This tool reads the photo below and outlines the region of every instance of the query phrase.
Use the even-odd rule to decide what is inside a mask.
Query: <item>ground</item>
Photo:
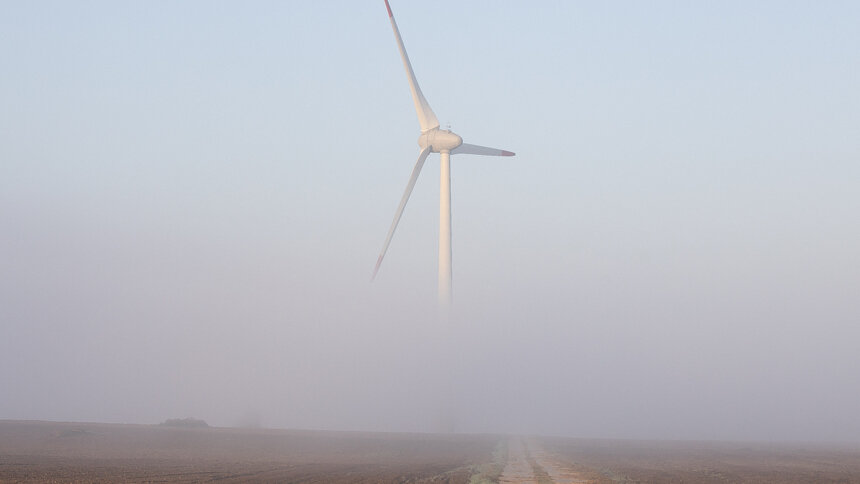
[[[409,482],[472,483],[505,482],[509,483],[714,482],[860,482],[860,445],[779,445],[726,443],[621,441],[449,434],[409,434],[213,428],[174,428],[162,426],[39,422],[0,421],[0,482],[302,482],[332,482],[400,483]]]

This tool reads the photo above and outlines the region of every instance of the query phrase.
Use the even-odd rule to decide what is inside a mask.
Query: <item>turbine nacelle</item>
[[[433,129],[423,132],[418,139],[419,146],[423,150],[429,147],[431,151],[436,153],[449,152],[462,145],[463,141],[460,136],[448,130],[442,130],[438,128]]]

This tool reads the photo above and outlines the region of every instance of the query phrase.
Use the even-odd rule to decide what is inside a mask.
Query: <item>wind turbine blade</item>
[[[398,224],[419,175],[425,161],[430,153],[432,148],[428,147],[423,149],[420,153],[396,212],[392,223],[377,261],[371,280],[375,279],[377,273],[389,246],[396,228]]]
[[[464,143],[451,151],[451,155],[460,154],[468,154],[490,156],[515,156],[515,153],[509,151]]]
[[[398,28],[392,13],[388,0],[385,1],[386,6],[401,56],[408,78],[412,95],[422,132],[430,130],[439,127],[439,123],[435,115],[420,89],[407,54]]]

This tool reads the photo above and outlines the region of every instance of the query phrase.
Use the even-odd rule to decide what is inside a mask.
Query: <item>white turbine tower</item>
[[[424,163],[430,153],[440,153],[440,211],[438,279],[439,289],[439,301],[443,312],[447,314],[452,298],[451,200],[450,156],[456,154],[469,154],[491,156],[514,156],[513,152],[481,146],[463,143],[461,137],[449,130],[440,130],[438,120],[420,89],[407,54],[398,28],[392,13],[388,0],[384,0],[408,79],[421,130],[421,134],[418,141],[421,150],[395,215],[374,269],[373,278],[375,278]]]

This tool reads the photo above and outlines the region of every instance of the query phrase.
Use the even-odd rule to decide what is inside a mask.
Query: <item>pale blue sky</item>
[[[457,384],[463,431],[535,431],[587,436],[664,438],[855,439],[860,433],[860,366],[856,352],[860,314],[860,5],[856,2],[508,2],[443,1],[391,3],[417,76],[439,119],[470,142],[516,151],[517,158],[458,157],[453,160],[454,284],[464,356]],[[0,24],[0,384],[0,417],[151,422],[192,414],[228,426],[255,412],[269,426],[433,431],[434,403],[415,404],[415,395],[432,395],[434,346],[438,170],[435,154],[427,163],[375,284],[367,280],[417,153],[418,123],[382,0],[362,2],[3,2]],[[509,378],[519,378],[536,400],[509,389]]]

